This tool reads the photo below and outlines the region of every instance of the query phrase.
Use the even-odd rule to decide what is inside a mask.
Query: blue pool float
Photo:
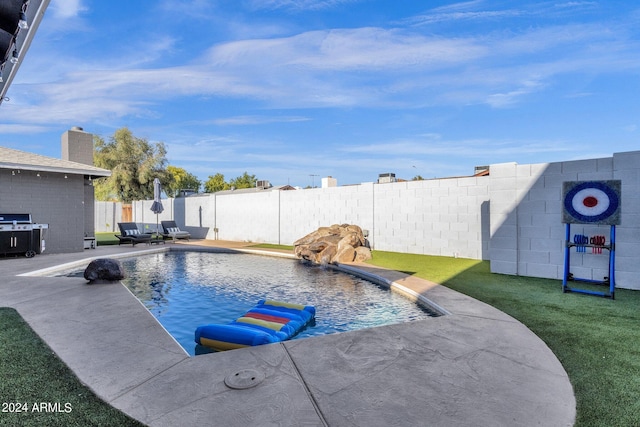
[[[229,350],[278,342],[290,339],[304,328],[315,316],[315,307],[271,300],[260,300],[256,306],[241,317],[226,325],[214,324],[199,326],[195,332],[195,342],[203,346],[219,351]]]

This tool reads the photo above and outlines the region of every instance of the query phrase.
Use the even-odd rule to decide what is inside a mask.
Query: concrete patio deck
[[[194,241],[156,246],[105,246],[73,254],[38,255],[34,258],[0,258],[0,306],[13,307],[88,387],[110,404],[149,426],[386,426],[572,426],[575,419],[575,398],[568,376],[556,357],[538,337],[516,320],[490,306],[439,285],[393,271],[362,265],[348,266],[379,278],[385,278],[410,294],[425,297],[449,313],[438,318],[224,352],[190,357],[125,287],[117,284],[87,285],[83,278],[26,276],[20,274],[82,260],[87,265],[89,257],[118,257],[165,250],[246,250],[240,242]],[[238,390],[225,385],[235,378],[245,379],[252,387]]]

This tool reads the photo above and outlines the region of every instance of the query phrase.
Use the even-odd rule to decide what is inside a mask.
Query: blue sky
[[[640,150],[640,4],[629,1],[521,1],[272,0],[53,0],[0,110],[0,145],[59,158],[61,133],[75,125],[107,139],[125,125],[137,136],[166,143],[169,164],[182,167],[204,180],[219,171],[228,180],[247,172],[275,184],[318,185],[321,177],[334,176],[340,185],[375,181],[379,173],[392,172],[405,180],[420,175],[426,178],[471,175],[476,165],[509,162],[525,164],[610,156],[615,152]]]

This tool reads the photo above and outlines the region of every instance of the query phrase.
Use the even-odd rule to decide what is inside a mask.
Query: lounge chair
[[[189,240],[191,236],[189,232],[180,230],[175,221],[160,221],[163,229],[163,239],[171,239],[174,241],[181,239]]]
[[[141,233],[138,228],[136,223],[126,222],[128,223],[118,223],[120,231],[120,235],[115,235],[119,240],[119,245],[125,243],[130,243],[134,246],[138,243],[151,243],[152,235],[147,233]]]

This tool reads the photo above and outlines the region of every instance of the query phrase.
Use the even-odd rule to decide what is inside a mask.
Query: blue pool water
[[[194,332],[197,326],[212,323],[226,324],[241,316],[261,299],[271,299],[316,306],[316,321],[297,335],[295,339],[423,319],[437,315],[403,297],[357,277],[320,266],[313,266],[296,260],[250,255],[197,252],[166,252],[121,261],[128,276],[123,282],[140,300],[190,355],[209,351],[194,342]]]

